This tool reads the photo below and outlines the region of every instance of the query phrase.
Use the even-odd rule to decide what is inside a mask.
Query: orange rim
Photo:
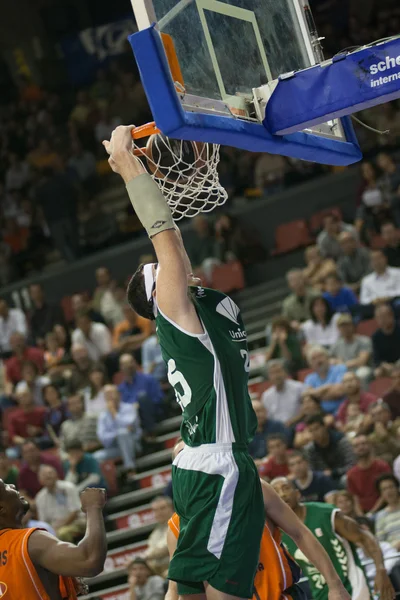
[[[142,138],[152,136],[150,135],[161,133],[159,129],[156,127],[155,122],[151,122],[138,127],[134,128],[131,133],[134,140]]]

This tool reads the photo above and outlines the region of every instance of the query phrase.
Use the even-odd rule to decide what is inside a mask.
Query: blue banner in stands
[[[281,77],[267,105],[264,125],[270,133],[282,135],[301,131],[308,127],[356,112],[400,97],[400,37],[357,51],[350,54],[343,53],[336,56],[330,61],[305,70]]]
[[[66,37],[61,42],[61,46],[67,65],[69,75],[71,82],[77,85],[87,84],[92,80],[96,69],[100,67],[107,59],[117,56],[127,51],[126,43],[128,35],[137,30],[136,24],[132,16],[126,19],[120,20],[97,27],[88,28],[80,32],[76,35]]]

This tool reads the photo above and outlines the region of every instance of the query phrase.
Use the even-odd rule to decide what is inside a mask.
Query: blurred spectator
[[[382,506],[382,500],[377,492],[375,482],[380,475],[391,471],[389,464],[385,461],[374,458],[372,448],[370,443],[365,435],[358,435],[352,441],[353,448],[357,461],[354,467],[349,470],[347,474],[347,487],[364,513],[376,513]]]
[[[303,392],[303,395],[301,401],[301,409],[295,427],[295,436],[293,442],[293,446],[296,448],[301,448],[311,441],[311,439],[305,422],[308,416],[315,415],[321,415],[328,427],[332,425],[334,419],[332,415],[326,415],[321,408],[320,400],[312,395],[312,389]]]
[[[118,226],[114,214],[106,212],[103,206],[99,204],[98,200],[94,198],[89,200],[85,211],[80,214],[80,219],[82,227],[82,241],[86,253],[91,253],[109,247],[118,242]],[[112,314],[112,317],[115,322],[121,314],[117,313],[117,315]],[[110,306],[103,306],[102,310],[110,309]],[[112,296],[108,299],[112,301]],[[110,310],[114,310],[113,305]]]
[[[67,389],[69,393],[75,393],[91,385],[90,382],[89,373],[95,362],[89,357],[89,353],[87,348],[85,345],[77,343],[72,346],[71,351],[73,366],[72,370],[66,372],[64,376],[67,380]]]
[[[130,598],[137,600],[163,600],[165,595],[165,584],[164,579],[160,576],[156,575],[155,576],[144,558],[136,557],[127,567],[129,588],[130,592]]]
[[[137,371],[137,366],[133,357],[129,354],[123,354],[119,359],[120,370],[123,375],[123,381],[119,384],[118,389],[121,395],[121,402],[138,405],[142,427],[147,435],[152,435],[154,431],[157,416],[162,409],[163,394],[159,383],[152,375],[148,375]]]
[[[376,521],[376,536],[379,542],[388,542],[398,551],[400,551],[400,501],[399,482],[392,474],[384,474],[376,482],[377,489],[382,499],[382,503],[386,503],[386,507],[377,514]]]
[[[265,252],[258,240],[255,232],[248,232],[241,225],[237,218],[227,213],[221,213],[218,217],[215,223],[215,255],[218,260],[225,263],[236,260],[240,261],[244,266],[265,259]]]
[[[368,241],[370,230],[379,231],[382,222],[390,216],[389,206],[379,185],[377,172],[373,164],[365,161],[361,165],[361,170],[363,179],[360,197],[361,202],[357,210],[355,223],[356,229],[363,241]]]
[[[142,356],[142,368],[144,373],[151,375],[160,382],[166,379],[167,375],[167,368],[161,352],[161,348],[156,333],[156,325],[154,321],[151,324],[152,335],[144,340],[141,350]]]
[[[135,357],[140,354],[139,350],[143,342],[150,336],[152,329],[151,321],[140,316],[133,310],[126,301],[123,308],[124,319],[115,325],[113,332],[113,346],[116,351],[120,353],[130,352],[135,353]]]
[[[15,332],[19,332],[22,336],[26,337],[27,333],[27,324],[25,315],[21,309],[17,308],[10,308],[6,300],[0,297],[0,355],[2,359],[9,358],[11,354],[11,348],[10,341],[11,335]]]
[[[323,258],[317,245],[306,247],[305,254],[306,267],[303,271],[303,274],[308,284],[320,290],[322,290],[325,279],[329,275],[336,272],[336,263],[330,258]]]
[[[377,116],[376,127],[381,131],[385,131],[385,136],[378,136],[378,142],[382,145],[387,145],[397,147],[400,137],[400,114],[398,110],[396,110],[396,104],[393,102],[389,102],[379,106],[379,111]]]
[[[392,383],[388,391],[384,394],[382,398],[383,402],[389,406],[391,411],[391,415],[393,420],[400,418],[400,363],[398,362],[393,365],[391,371],[391,375]]]
[[[303,452],[296,450],[290,453],[288,457],[289,472],[296,486],[300,492],[302,502],[326,502],[325,497],[337,488],[331,478],[321,472],[311,470],[309,462]]]
[[[339,235],[344,232],[348,232],[354,235],[357,235],[353,226],[340,221],[339,217],[335,214],[332,213],[325,216],[323,220],[323,229],[317,238],[317,242],[321,255],[325,258],[330,258],[336,261],[340,258],[342,251],[339,241]]]
[[[141,436],[140,422],[136,405],[121,402],[120,394],[117,387],[113,385],[106,385],[104,391],[107,407],[105,411],[100,414],[97,427],[97,436],[104,448],[95,452],[95,457],[100,463],[106,460],[118,458],[122,458],[128,480],[132,480],[136,473],[136,458],[137,448],[140,442]]]
[[[74,294],[71,298],[71,302],[72,308],[74,315],[74,322],[71,324],[74,329],[76,326],[75,320],[78,313],[82,310],[87,310],[90,318],[93,322],[97,322],[105,324],[105,320],[102,314],[91,307],[90,301],[87,298],[85,294]]]
[[[102,323],[96,323],[91,320],[89,311],[86,309],[81,309],[76,316],[76,323],[77,327],[72,334],[72,344],[79,344],[85,347],[88,353],[88,355],[92,360],[97,361],[103,358],[111,352],[112,347],[110,330]]]
[[[56,536],[55,530],[47,523],[34,518],[34,512],[30,508],[23,518],[21,523],[23,527],[30,528],[36,528],[43,529],[51,534],[51,535]]]
[[[32,395],[35,405],[42,406],[44,405],[43,388],[50,383],[49,377],[43,375],[39,375],[39,371],[37,365],[31,361],[26,361],[22,364],[21,371],[21,381],[19,381],[15,388],[15,392],[17,393],[21,390],[28,388]]]
[[[267,440],[267,448],[268,454],[265,460],[258,464],[258,471],[261,477],[270,481],[277,477],[285,477],[289,474],[288,457],[289,459],[287,436],[282,433],[270,434]]]
[[[337,321],[340,316],[339,314],[335,314],[327,300],[321,296],[317,296],[311,301],[310,306],[311,318],[301,325],[301,329],[307,344],[319,344],[325,347],[329,347],[336,343],[340,335],[337,325]]]
[[[353,290],[342,285],[342,282],[337,274],[335,273],[327,276],[324,282],[326,291],[323,293],[323,297],[328,301],[331,307],[334,312],[345,313],[352,311],[350,310],[358,304],[358,300]]]
[[[301,345],[297,334],[292,328],[288,319],[280,316],[273,319],[271,326],[271,340],[266,352],[266,360],[267,364],[271,359],[279,359],[283,361],[287,369],[291,373],[296,373],[304,364]]]
[[[73,543],[84,534],[86,526],[86,520],[84,515],[81,510],[81,504],[77,487],[72,483],[68,481],[60,481],[56,470],[53,466],[41,465],[39,469],[39,478],[42,488],[36,496],[36,503],[39,519],[47,522],[55,529],[57,537],[62,541]]]
[[[211,225],[206,216],[199,214],[191,220],[191,231],[188,240],[188,254],[191,263],[194,269],[200,268],[204,269],[207,280],[211,280],[212,271],[213,265],[220,263],[216,256],[215,240]]]
[[[148,538],[148,547],[144,554],[145,559],[151,568],[156,574],[163,575],[168,567],[169,563],[169,554],[167,544],[167,540],[168,522],[174,511],[172,502],[170,498],[165,496],[158,496],[152,501],[151,505],[157,524]]]
[[[390,376],[394,363],[400,359],[400,327],[396,322],[394,312],[390,305],[384,304],[377,306],[375,312],[375,318],[379,327],[372,336],[373,354],[375,369],[375,377]]]
[[[360,507],[356,506],[354,497],[349,491],[345,490],[340,490],[335,493],[334,498],[334,505],[346,516],[355,519],[362,514]]]
[[[9,165],[5,177],[5,184],[7,190],[20,190],[26,186],[31,178],[31,174],[29,164],[25,160],[21,160],[16,153],[10,153],[8,156]]]
[[[301,397],[304,386],[302,383],[288,378],[287,372],[281,360],[273,360],[267,363],[268,378],[272,386],[262,394],[261,401],[266,409],[269,416],[273,419],[285,423],[288,427],[300,412],[301,401]]]
[[[67,175],[62,172],[56,172],[51,168],[46,168],[42,170],[41,178],[36,193],[36,201],[41,207],[53,240],[62,257],[68,262],[72,262],[78,258],[79,254],[79,231],[77,219],[77,191],[70,181]],[[57,202],[54,202],[54,198],[57,198]]]
[[[41,406],[35,406],[32,394],[28,387],[26,386],[21,388],[14,394],[19,407],[12,411],[8,418],[8,423],[7,427],[8,431],[9,442],[11,446],[7,450],[7,455],[11,458],[18,458],[20,455],[20,448],[28,438],[35,438],[38,445],[45,448],[52,445],[49,441],[44,428],[46,411],[45,407]]]
[[[333,479],[336,485],[343,485],[347,471],[355,464],[355,456],[351,444],[348,440],[342,433],[328,429],[325,424],[321,416],[316,415],[306,418],[307,427],[312,440],[311,443],[306,446],[305,451],[312,470],[317,471],[321,471],[327,476]]]
[[[94,133],[96,141],[101,144],[103,140],[109,140],[113,131],[121,122],[119,117],[113,116],[110,113],[107,107],[102,107],[100,110],[99,118],[96,124]]]
[[[92,304],[94,309],[101,314],[103,314],[102,307],[102,303],[103,297],[109,292],[111,295],[114,285],[109,270],[105,267],[101,267],[96,270],[95,274],[97,286],[94,292],[93,297]]]
[[[84,149],[80,143],[76,141],[72,143],[71,148],[72,152],[68,164],[76,173],[80,182],[86,191],[93,193],[97,190],[98,176],[97,177],[96,160],[92,152]]]
[[[45,362],[45,367],[46,371],[50,373],[55,371],[64,361],[68,359],[65,348],[60,347],[58,338],[56,332],[55,334],[53,331],[46,334],[45,341],[45,350],[44,354]]]
[[[383,250],[386,256],[389,266],[391,267],[400,268],[400,235],[399,231],[392,222],[387,222],[382,225],[381,230],[381,235],[385,243]]]
[[[279,421],[269,419],[265,408],[259,400],[253,400],[252,405],[257,417],[258,427],[253,439],[249,445],[249,452],[253,459],[263,459],[267,454],[267,443],[269,435],[280,434],[286,434],[286,430],[283,424]]]
[[[400,199],[399,195],[400,181],[400,170],[398,166],[390,155],[386,153],[380,153],[377,157],[377,165],[381,171],[382,174],[379,180],[379,184],[383,192],[386,201],[390,206],[397,225],[400,226],[400,211],[399,207]]]
[[[307,286],[303,273],[300,269],[291,269],[286,276],[288,285],[292,292],[291,294],[284,299],[282,309],[283,316],[287,318],[290,321],[293,328],[297,329],[301,323],[311,318],[310,305],[314,298],[318,296],[318,292]]]
[[[6,452],[0,450],[0,477],[5,484],[17,486],[19,471],[17,466],[12,464],[7,456]]]
[[[60,434],[62,423],[68,418],[67,406],[63,403],[60,391],[55,385],[50,383],[43,388],[44,403],[48,408],[45,419],[45,428],[51,440],[57,445],[58,438]]]
[[[371,379],[373,374],[371,366],[372,352],[372,343],[369,337],[355,334],[355,326],[351,316],[347,314],[341,314],[337,321],[337,325],[340,333],[340,336],[336,343],[331,347],[330,353],[332,358],[330,363],[344,364],[348,370],[353,371],[365,384]]]
[[[56,325],[64,325],[65,323],[64,315],[60,306],[48,303],[46,300],[43,288],[39,283],[29,285],[29,292],[33,307],[30,317],[30,323],[31,335],[33,342],[37,345],[43,345],[46,334],[52,331]]]
[[[74,485],[79,493],[87,487],[94,487],[107,488],[106,484],[102,474],[100,466],[96,459],[90,454],[84,452],[81,440],[75,440],[68,443],[65,448],[68,458],[63,462],[63,467],[65,475],[65,481],[68,481]]]
[[[386,461],[391,465],[400,452],[400,439],[398,432],[400,425],[400,420],[392,421],[390,407],[379,401],[369,407],[369,414],[372,421],[373,431],[369,434],[368,438],[372,445],[376,457]]]
[[[313,372],[305,378],[305,386],[312,388],[311,392],[313,396],[320,399],[322,409],[326,412],[335,414],[337,411],[343,399],[345,389],[343,383],[343,377],[347,370],[346,366],[342,364],[334,365],[330,365],[328,351],[321,346],[316,345],[311,347],[307,353],[307,358]]]
[[[350,416],[348,413],[350,406],[357,406],[362,414],[367,414],[370,406],[377,401],[377,397],[372,394],[361,389],[361,382],[356,373],[350,371],[344,374],[342,381],[345,398],[339,408],[336,416],[339,424],[343,427],[345,427]]]
[[[19,474],[17,489],[29,499],[34,499],[37,494],[42,487],[38,474],[41,465],[45,465],[52,466],[56,471],[59,477],[63,479],[63,472],[61,464],[58,458],[50,454],[42,453],[36,443],[31,440],[27,440],[22,447],[22,463]]]
[[[287,164],[284,157],[277,154],[272,154],[263,153],[258,156],[255,164],[254,175],[255,183],[256,187],[263,191],[265,193],[273,193],[280,190],[283,185],[285,173],[286,172]]]
[[[400,269],[387,266],[387,258],[383,250],[371,250],[371,264],[373,272],[362,279],[360,295],[360,302],[364,307],[363,314],[364,318],[373,318],[374,305],[380,302],[388,302],[400,296]]]
[[[85,411],[87,415],[98,417],[100,413],[106,410],[106,403],[104,393],[104,387],[107,382],[107,375],[105,369],[101,363],[100,363],[93,366],[90,370],[89,375],[90,385],[84,392]]]
[[[370,258],[370,252],[365,248],[360,246],[358,241],[354,233],[344,232],[339,235],[338,239],[340,243],[342,253],[338,260],[337,265],[338,273],[342,281],[355,292],[358,293],[361,285],[361,280],[370,273],[371,269]]]
[[[10,344],[12,352],[12,356],[5,362],[7,381],[14,385],[16,385],[22,378],[22,366],[24,362],[31,361],[36,364],[40,373],[43,373],[44,363],[44,352],[38,348],[30,347],[26,345],[25,337],[20,333],[14,332],[10,337]]]
[[[92,416],[86,415],[84,409],[84,403],[83,399],[78,393],[69,397],[67,402],[67,406],[69,414],[69,418],[62,423],[60,433],[60,446],[65,451],[66,446],[71,442],[77,439],[81,441],[85,452],[91,452],[99,448],[100,444],[97,438],[97,419]]]

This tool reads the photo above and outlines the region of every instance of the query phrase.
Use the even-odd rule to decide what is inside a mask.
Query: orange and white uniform
[[[30,536],[37,528],[30,528],[28,529],[4,529],[0,531],[0,599],[9,600],[53,600],[48,594],[28,553],[28,541]],[[76,600],[77,596],[74,578],[59,576],[59,597],[64,600]]]
[[[254,582],[254,589],[253,600],[298,600],[303,597],[300,589],[295,586],[300,577],[300,568],[281,543],[281,534],[279,528],[274,526],[266,521],[260,545],[260,554],[258,567]],[[179,535],[179,516],[175,512],[167,524],[177,539]]]

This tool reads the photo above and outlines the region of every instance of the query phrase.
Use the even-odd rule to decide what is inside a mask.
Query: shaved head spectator
[[[354,291],[358,293],[360,289],[362,279],[371,272],[370,252],[365,248],[360,246],[356,235],[352,232],[344,231],[337,237],[341,248],[341,254],[338,260],[337,265],[338,274],[344,283]]]

